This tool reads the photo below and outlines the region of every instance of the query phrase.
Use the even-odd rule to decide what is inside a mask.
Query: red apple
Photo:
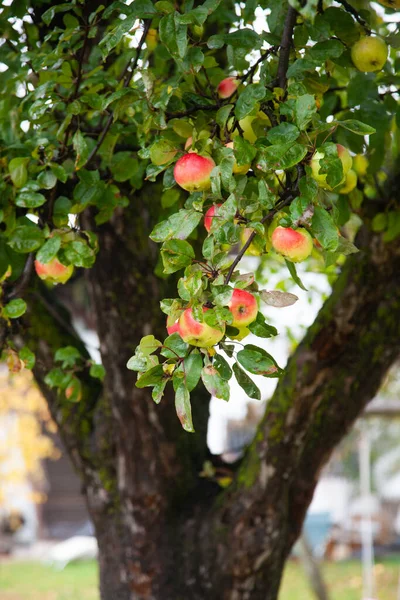
[[[216,165],[212,158],[208,156],[202,156],[194,152],[190,152],[179,159],[176,163],[174,169],[174,177],[179,186],[187,191],[191,192],[207,190],[210,188],[211,184],[210,178],[211,172]]]
[[[191,345],[205,348],[210,347],[218,343],[222,339],[225,334],[225,326],[222,331],[212,327],[204,322],[200,323],[193,317],[191,308],[187,308],[182,314],[179,320],[180,335],[185,342]],[[209,309],[203,307],[203,312],[205,312]]]
[[[63,264],[55,257],[47,263],[42,263],[37,260],[35,262],[35,269],[37,274],[42,280],[46,280],[52,283],[65,283],[72,276],[74,268],[72,264],[67,266]]]
[[[176,332],[179,333],[179,319],[174,320],[171,316],[168,316],[167,319],[167,329],[168,335],[171,335]]]
[[[210,207],[207,211],[204,218],[204,225],[207,231],[208,232],[209,232],[213,223],[214,218],[219,215],[218,214],[218,208],[223,205],[222,204],[218,204]]]
[[[220,98],[225,99],[230,97],[236,90],[240,82],[234,77],[229,77],[222,80],[217,87],[217,92]]]
[[[295,230],[289,227],[284,227],[278,226],[274,231],[271,238],[272,245],[275,251],[289,260],[293,262],[300,262],[306,259],[311,254],[313,247],[313,241],[311,236],[307,230],[303,228],[299,228]]]
[[[233,320],[231,324],[233,327],[242,328],[250,324],[256,319],[258,311],[258,306],[256,298],[248,291],[237,288],[235,288],[233,292],[232,297],[228,305],[228,307],[233,316]]]

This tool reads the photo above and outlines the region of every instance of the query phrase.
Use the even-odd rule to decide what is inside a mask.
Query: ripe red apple
[[[222,80],[217,87],[217,92],[220,98],[225,99],[230,97],[236,90],[240,82],[234,77],[229,77]]]
[[[258,311],[258,306],[256,298],[248,291],[237,288],[235,288],[233,292],[232,297],[228,305],[228,307],[233,316],[233,320],[231,324],[234,327],[242,328],[250,324],[256,319]]]
[[[306,259],[311,254],[313,247],[313,241],[311,236],[307,230],[303,228],[299,228],[295,230],[289,227],[284,227],[278,226],[274,231],[271,238],[272,245],[275,251],[289,260],[293,262],[300,262]]]
[[[47,263],[42,263],[37,260],[35,262],[35,269],[37,274],[42,280],[46,280],[52,283],[60,283],[64,284],[72,276],[74,269],[73,265],[67,265],[62,264],[56,257]]]
[[[187,308],[182,314],[179,320],[179,332],[183,340],[190,345],[207,348],[217,344],[222,339],[225,334],[225,326],[222,331],[212,327],[204,322],[200,323],[193,317],[191,308]],[[205,312],[209,309],[203,307],[203,312]]]
[[[218,216],[218,208],[223,204],[218,204],[210,207],[207,211],[204,218],[204,225],[207,231],[208,232],[209,232],[213,223],[215,217]]]
[[[211,185],[210,176],[211,172],[216,165],[213,159],[208,156],[202,156],[194,152],[190,152],[179,159],[176,163],[174,169],[174,177],[179,186],[190,192],[208,190]]]
[[[167,319],[167,329],[168,335],[171,335],[176,332],[179,333],[179,319],[174,320],[171,316],[168,316]]]

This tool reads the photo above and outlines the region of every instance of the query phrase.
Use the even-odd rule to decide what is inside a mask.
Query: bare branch
[[[278,84],[282,89],[286,89],[287,79],[287,72],[289,64],[289,59],[292,42],[293,31],[296,21],[297,12],[293,7],[289,5],[285,21],[280,47],[280,51],[277,76],[278,80]]]

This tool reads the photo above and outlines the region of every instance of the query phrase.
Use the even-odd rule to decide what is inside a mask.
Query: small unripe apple
[[[222,339],[225,334],[225,326],[222,331],[212,327],[205,322],[201,323],[196,320],[193,316],[191,308],[187,308],[182,314],[179,320],[179,332],[183,340],[190,345],[207,348],[217,344]],[[209,309],[203,307],[203,312]]]
[[[208,232],[209,232],[213,223],[214,219],[214,218],[218,216],[218,208],[223,205],[222,204],[218,204],[210,207],[207,211],[204,218],[204,225],[207,231]]]
[[[250,164],[245,164],[240,166],[239,167],[235,159],[235,161],[232,169],[234,174],[246,174],[249,170],[251,166]],[[234,148],[234,143],[232,142],[228,142],[225,146],[232,149]]]
[[[313,241],[311,236],[307,230],[303,228],[299,228],[295,230],[289,227],[284,227],[278,226],[273,233],[271,239],[274,250],[292,262],[300,262],[306,259],[311,254],[313,247]]]
[[[67,265],[62,264],[56,257],[47,263],[42,263],[37,260],[35,262],[35,269],[37,274],[42,280],[46,280],[52,283],[66,283],[73,273],[74,269],[73,265]]]
[[[248,248],[246,249],[245,254],[251,256],[260,256],[264,251],[264,241],[261,237],[256,235]],[[247,241],[249,237],[254,231],[252,228],[245,228],[241,231],[240,238],[242,248]]]
[[[338,190],[339,194],[347,194],[353,190],[356,187],[357,183],[357,175],[354,170],[350,169],[346,175],[346,177],[344,185]]]
[[[194,150],[192,150],[193,138],[191,135],[187,140],[184,146],[184,148],[188,153],[192,153],[196,151]]]
[[[169,315],[167,318],[167,329],[168,335],[171,335],[176,332],[179,333],[179,319],[174,319]]]
[[[73,386],[75,385],[71,385],[67,387],[65,391],[65,395],[68,400],[72,398],[76,390],[77,389]],[[79,402],[82,398],[82,393],[80,389],[79,388],[77,395],[74,399],[75,402]]]
[[[320,151],[316,151],[313,156],[310,163],[311,168],[313,177],[321,187],[328,190],[332,190],[332,188],[328,185],[326,181],[327,177],[327,173],[320,173],[320,161],[325,157],[324,153]],[[339,185],[345,181],[345,177],[347,173],[350,169],[352,165],[352,158],[349,152],[345,147],[340,144],[336,144],[338,156],[342,163],[343,171],[344,176],[342,180],[338,185]]]
[[[235,327],[239,330],[237,334],[235,335],[231,335],[228,337],[232,340],[242,341],[240,340],[242,340],[250,334],[250,330],[246,327]]]
[[[239,85],[239,80],[234,77],[229,77],[222,80],[217,87],[217,91],[218,95],[222,100],[228,98],[235,92]]]
[[[210,176],[213,169],[216,166],[214,160],[208,156],[202,156],[194,152],[190,152],[180,158],[176,163],[174,169],[174,177],[179,186],[187,191],[191,192],[208,190],[210,188],[211,184]]]
[[[353,157],[353,169],[359,177],[364,177],[367,173],[369,162],[366,156],[365,155],[357,154],[357,155]]]
[[[231,324],[234,327],[246,327],[256,319],[258,311],[258,306],[256,298],[248,291],[237,288],[235,288],[233,292],[232,297],[228,305],[228,307],[233,316],[233,320]]]
[[[150,28],[147,34],[145,39],[147,47],[148,48],[149,52],[153,52],[157,46],[158,44],[158,33],[156,29],[152,28]]]
[[[265,124],[265,134],[270,126],[271,126],[271,122],[268,116],[262,111],[258,111],[257,115],[248,115],[239,121],[239,125],[243,131],[243,137],[252,144],[258,139],[258,135],[254,131],[253,126],[253,122],[257,119],[261,121]],[[237,129],[231,134],[233,138],[234,137],[239,134]]]
[[[382,69],[386,62],[388,54],[388,48],[385,42],[381,38],[369,36],[365,36],[354,44],[351,49],[351,57],[353,62],[357,69],[363,72],[370,72],[379,71]]]

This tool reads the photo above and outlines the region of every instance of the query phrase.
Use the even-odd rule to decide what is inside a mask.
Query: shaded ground
[[[0,564],[0,600],[99,600],[97,588],[97,565],[93,562],[86,562],[71,564],[62,571],[57,571],[52,568],[38,563],[26,562],[5,562]],[[325,564],[323,568],[324,576],[330,590],[330,600],[360,600],[362,588],[361,571],[361,566],[359,562],[350,562]],[[381,600],[392,600],[396,598],[400,567],[400,559],[393,559],[378,563],[375,567],[375,572],[377,583],[377,597]],[[291,562],[287,565],[279,600],[312,600],[312,596],[301,567],[297,564]]]

